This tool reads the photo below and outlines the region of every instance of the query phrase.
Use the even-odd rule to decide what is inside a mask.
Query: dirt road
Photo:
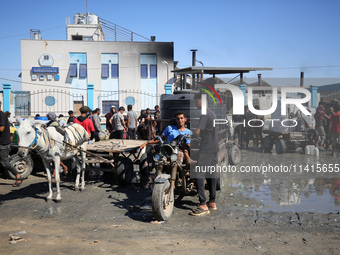
[[[62,181],[62,203],[45,202],[48,189],[44,173],[38,173],[29,177],[20,188],[11,188],[13,181],[0,178],[0,207],[1,215],[0,244],[1,254],[148,254],[339,254],[340,242],[340,218],[338,205],[331,208],[332,213],[320,213],[297,210],[291,210],[289,206],[281,210],[273,210],[263,203],[263,199],[256,199],[256,189],[250,192],[249,176],[254,176],[251,184],[258,183],[259,191],[265,187],[271,187],[271,192],[264,189],[263,193],[275,198],[274,186],[267,186],[268,182],[263,174],[247,175],[248,182],[238,180],[237,187],[228,179],[222,192],[218,193],[218,209],[205,216],[195,217],[187,215],[197,204],[197,197],[188,197],[176,202],[174,213],[170,221],[160,224],[150,224],[153,219],[150,200],[151,190],[140,190],[137,186],[121,187],[106,180],[88,181],[84,192],[73,192],[73,182],[67,178]],[[275,161],[273,155],[242,151],[245,165],[256,160]],[[23,231],[27,232],[17,234],[24,240],[11,244],[9,234],[14,234]],[[339,162],[337,158],[321,157],[318,162]],[[283,162],[282,157],[290,158],[295,157],[292,153],[279,158]],[[270,176],[271,185],[274,185],[274,176]],[[279,182],[281,188],[284,175]],[[315,159],[309,158],[308,162]]]

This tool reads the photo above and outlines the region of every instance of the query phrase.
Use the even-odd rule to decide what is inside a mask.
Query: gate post
[[[312,85],[309,87],[311,88],[312,98],[311,98],[312,100],[311,105],[312,103],[312,108],[317,108],[317,96],[318,86]]]
[[[94,98],[93,96],[94,88],[94,84],[87,84],[87,105],[92,111],[93,109],[93,102]]]
[[[11,88],[11,84],[7,84],[3,83],[2,86],[3,84],[3,109],[4,113],[6,111],[10,111],[10,98]]]
[[[246,89],[247,85],[246,84],[242,84],[239,86],[244,95],[244,103],[246,106]]]

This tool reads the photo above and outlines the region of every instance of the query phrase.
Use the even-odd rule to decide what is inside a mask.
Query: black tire
[[[163,183],[156,183],[153,190],[152,195],[152,208],[154,216],[158,221],[165,221],[171,218],[174,206],[174,197],[170,198],[170,183],[167,179],[167,181]]]
[[[26,179],[32,172],[34,165],[32,158],[29,156],[24,159],[17,155],[18,154],[13,154],[9,159],[10,164],[16,169],[21,176],[22,178]],[[16,179],[16,176],[11,173],[8,169],[6,169],[7,175],[12,179]]]
[[[241,159],[241,152],[238,146],[237,145],[233,145],[228,151],[228,155],[229,163],[232,165],[236,165],[240,163]]]
[[[140,160],[139,167],[140,173],[144,173],[147,172],[148,164],[147,159],[148,161],[148,157],[147,153],[145,153],[141,155]]]
[[[273,147],[273,140],[270,136],[266,136],[263,141],[263,148],[264,152],[270,153]]]
[[[119,184],[123,185],[127,185],[131,184],[133,177],[134,172],[133,168],[133,164],[131,159],[129,158],[123,158],[119,160],[116,166],[116,173]]]
[[[275,143],[276,150],[277,154],[284,154],[286,151],[286,146],[285,141],[281,138],[279,139],[277,139]]]

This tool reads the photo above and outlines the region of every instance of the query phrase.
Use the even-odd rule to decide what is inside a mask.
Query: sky
[[[174,59],[180,68],[191,66],[192,60],[191,49],[197,49],[197,60],[202,61],[205,66],[244,67],[272,67],[273,71],[261,71],[263,80],[267,77],[274,78],[298,78],[302,70],[305,74],[305,78],[340,78],[340,0],[278,0],[274,1],[270,0],[180,0],[165,1],[153,0],[144,1],[130,0],[121,1],[113,0],[88,0],[88,11],[106,20],[110,21],[146,37],[156,36],[156,41],[163,42],[174,42]],[[73,22],[74,13],[86,13],[86,0],[31,1],[21,0],[14,1],[0,0],[1,13],[0,36],[0,83],[11,83],[13,90],[20,87],[20,83],[4,80],[9,79],[21,82],[19,76],[21,70],[20,47],[20,39],[30,39],[30,29],[39,29],[44,40],[66,40],[66,16]],[[245,74],[245,77],[257,77],[257,72]],[[222,76],[231,78],[236,75]]]

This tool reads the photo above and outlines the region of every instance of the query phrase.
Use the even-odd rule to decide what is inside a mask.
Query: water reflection
[[[340,211],[340,173],[331,173],[326,171],[322,173],[307,171],[284,173],[279,172],[273,173],[268,172],[252,173],[240,173],[239,171],[234,173],[226,173],[224,180],[226,193],[233,194],[246,198],[247,197],[251,198],[254,203],[248,207],[265,211],[272,211],[281,212],[285,211],[300,212],[336,213]],[[293,164],[303,165],[303,166],[315,164],[340,164],[337,158],[323,156],[318,158],[299,154],[288,154],[280,155],[264,154],[253,152],[243,152],[243,162],[236,168],[239,170],[241,166],[267,164],[278,165],[282,164],[286,165]]]

